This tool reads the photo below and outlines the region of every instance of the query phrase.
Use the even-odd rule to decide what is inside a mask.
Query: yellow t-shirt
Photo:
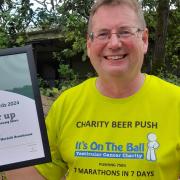
[[[101,95],[95,86],[96,78],[89,79],[79,85],[64,92],[56,101],[53,105],[46,120],[47,127],[52,156],[52,163],[43,164],[35,167],[49,180],[58,180],[66,173],[66,180],[73,180],[137,180],[177,180],[180,173],[180,88],[164,81],[154,76],[146,75],[146,79],[144,84],[138,92],[128,98],[114,99]]]

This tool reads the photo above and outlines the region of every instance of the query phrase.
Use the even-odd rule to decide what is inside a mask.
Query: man
[[[147,51],[148,45],[148,33],[141,8],[136,0],[98,0],[93,6],[90,17],[88,30],[87,47],[88,55],[92,64],[97,72],[98,77],[90,79],[77,86],[66,91],[59,97],[53,105],[46,120],[52,156],[52,163],[35,166],[42,176],[49,180],[57,180],[65,176],[67,180],[91,180],[100,179],[105,180],[128,179],[133,180],[138,179],[161,180],[177,180],[180,170],[180,88],[164,81],[156,77],[141,73],[144,55]],[[25,168],[19,171],[20,177],[24,177],[23,174],[33,174],[35,179],[43,179],[33,168]],[[9,172],[9,177],[15,180],[15,174],[17,178],[18,170]]]

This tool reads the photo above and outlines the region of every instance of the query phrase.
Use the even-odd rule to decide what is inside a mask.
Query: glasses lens
[[[120,27],[116,33],[112,33],[109,31],[105,31],[93,33],[90,33],[90,37],[92,40],[95,39],[100,42],[104,42],[109,40],[111,38],[112,34],[116,34],[117,38],[121,39],[124,38],[122,39],[128,38],[134,35],[136,35],[136,33],[142,31],[141,29],[134,27],[121,27],[121,29]]]

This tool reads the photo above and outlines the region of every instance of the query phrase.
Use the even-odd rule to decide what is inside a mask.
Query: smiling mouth
[[[110,60],[115,60],[115,61],[124,59],[127,55],[128,54],[123,54],[125,55],[120,55],[108,56],[104,56],[105,59]]]

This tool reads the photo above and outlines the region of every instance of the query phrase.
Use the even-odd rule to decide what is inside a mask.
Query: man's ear
[[[144,54],[146,54],[148,49],[148,39],[149,35],[148,30],[146,27],[142,35],[143,45],[144,50]]]
[[[89,58],[90,56],[90,51],[91,43],[92,43],[90,38],[87,36],[86,44],[87,50],[87,54]]]

